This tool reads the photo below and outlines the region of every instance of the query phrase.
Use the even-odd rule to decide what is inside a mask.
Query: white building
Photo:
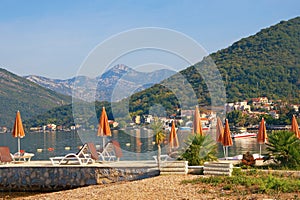
[[[279,113],[278,115],[277,111],[273,110],[268,113],[275,119],[279,119]]]
[[[225,105],[225,109],[227,113],[232,111],[235,110],[246,111],[250,112],[251,110],[251,109],[250,105],[246,104],[249,102],[245,101],[241,101],[243,102],[227,103]]]

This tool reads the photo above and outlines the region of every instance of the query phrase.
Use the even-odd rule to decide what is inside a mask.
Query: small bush
[[[223,190],[231,190],[232,189],[232,185],[231,184],[223,186]]]
[[[281,193],[300,192],[300,182],[299,178],[291,176],[282,176],[282,174],[270,174],[257,170],[251,170],[244,172],[239,169],[234,169],[233,176],[229,177],[222,176],[214,177],[201,178],[192,180],[184,181],[181,183],[185,184],[189,183],[194,184],[204,183],[209,184],[212,186],[222,186],[223,190],[231,190],[239,186],[243,186],[252,193],[264,193],[268,194],[275,193]]]
[[[188,165],[192,166],[203,165],[205,161],[213,161],[217,160],[216,153],[217,155],[217,146],[213,139],[212,139],[210,135],[204,135],[204,136],[197,134],[190,136],[187,141],[188,148],[182,153],[179,159],[188,161]]]
[[[288,169],[300,169],[300,140],[296,137],[294,133],[289,131],[276,131],[269,135],[267,146],[267,150],[269,151],[273,158],[275,162],[279,164],[281,167],[285,167]]]
[[[233,168],[232,175],[234,176],[238,176],[243,174],[241,173],[243,173],[241,168]]]

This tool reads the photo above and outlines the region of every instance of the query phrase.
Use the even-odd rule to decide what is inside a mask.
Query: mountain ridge
[[[75,87],[79,90],[84,89],[84,95],[83,100],[90,100],[94,99],[98,101],[110,101],[112,98],[112,93],[116,86],[121,87],[131,88],[135,88],[137,84],[141,86],[139,90],[145,89],[150,87],[154,84],[159,82],[175,73],[174,71],[165,69],[158,70],[151,72],[139,72],[125,65],[120,64],[113,67],[102,74],[102,75],[95,78],[90,78],[86,76],[79,76],[64,80],[60,79],[53,79],[35,75],[31,75],[25,76],[26,79],[59,93],[70,96],[72,96],[72,91]],[[128,96],[118,96],[115,100],[117,101]],[[76,83],[78,82],[82,82],[86,85],[88,85],[89,91],[86,86],[83,87],[79,86],[83,83]],[[96,97],[92,90],[96,89]],[[144,81],[148,84],[143,84]]]
[[[226,87],[226,97],[228,102],[235,102],[245,100],[260,96],[265,96],[271,99],[280,99],[299,104],[300,97],[300,16],[287,21],[283,21],[268,28],[263,29],[254,35],[242,39],[227,48],[223,49],[211,54],[200,62],[181,71],[181,75],[190,83],[197,97],[197,103],[201,106],[209,106],[212,101],[209,90],[202,76],[198,70],[204,66],[208,66],[214,64],[210,61],[213,60],[219,71],[225,87]],[[157,85],[131,96],[131,112],[142,113],[148,113],[152,106],[157,103],[161,103],[170,114],[174,111],[174,106],[178,105],[179,101],[174,95],[170,95],[170,91]],[[182,99],[189,100],[190,97],[181,92]],[[188,102],[190,109],[196,104],[192,102]],[[176,76],[172,76],[175,82],[179,80]],[[161,93],[153,98],[158,92]],[[173,99],[169,102],[167,99]],[[139,99],[143,99],[142,103]]]

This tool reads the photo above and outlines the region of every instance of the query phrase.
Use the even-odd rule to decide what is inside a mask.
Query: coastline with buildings
[[[224,105],[224,110],[226,114],[235,111],[241,111],[243,116],[247,116],[252,119],[257,119],[255,124],[251,124],[243,125],[249,130],[254,130],[258,129],[258,119],[262,116],[268,116],[275,120],[277,120],[284,115],[279,112],[280,108],[287,108],[295,112],[299,112],[300,104],[288,104],[279,100],[276,101],[270,100],[266,97],[257,97],[250,100],[246,100],[238,102],[229,102]],[[171,122],[175,119],[177,128],[182,127],[191,128],[192,124],[192,118],[194,110],[178,110],[177,115],[173,115],[168,117],[156,117],[161,121],[162,121],[166,130],[169,130],[171,126]],[[132,117],[132,122],[127,124],[118,122],[113,120],[109,120],[110,127],[117,130],[125,128],[146,127],[154,121],[155,116],[148,114],[146,115],[137,115]],[[67,131],[86,130],[94,130],[97,128],[91,128],[85,127],[83,128],[82,124],[76,124],[70,127],[66,127],[62,125],[56,124],[44,124],[46,125],[35,127],[30,127],[27,129],[31,132],[49,132],[62,131],[69,132]],[[207,110],[200,113],[202,127],[206,130],[211,128],[215,128],[216,123],[216,119],[217,113]],[[290,124],[269,124],[268,122],[267,127],[268,130],[284,130],[290,128]],[[10,131],[7,127],[0,127],[0,133],[5,133]]]

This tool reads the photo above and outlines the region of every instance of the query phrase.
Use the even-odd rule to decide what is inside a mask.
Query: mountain
[[[58,93],[63,94],[68,96],[72,96],[72,90],[74,87],[74,83],[79,82],[83,82],[87,84],[89,86],[93,86],[96,84],[94,79],[89,78],[85,76],[80,76],[69,79],[64,80],[58,79],[53,79],[35,75],[27,75],[29,76],[24,76],[24,78],[41,86],[54,91]]]
[[[136,92],[150,87],[176,73],[175,72],[167,69],[157,70],[149,73],[145,72],[140,72],[133,69],[124,65],[116,65],[101,75],[94,79],[84,76],[80,76],[65,80],[56,79],[52,79],[35,75],[25,76],[26,79],[59,93],[71,96],[72,94],[72,90],[76,87],[76,91],[80,91],[81,97],[82,99],[92,101],[94,98],[99,101],[111,101],[113,93],[113,91],[118,90],[117,94],[114,98],[114,101],[118,101],[130,95],[129,94],[120,92],[125,90],[128,91],[132,91]],[[97,86],[96,94],[93,92]]]
[[[231,46],[225,49],[219,51],[211,55],[223,76],[223,80],[226,81],[226,87],[229,101],[252,98],[258,96],[266,96],[272,99],[280,99],[297,102],[299,103],[300,97],[300,17],[295,18],[287,21],[283,21],[273,26],[262,30],[254,35],[236,42]]]
[[[101,77],[97,77],[97,83],[98,83],[97,87],[96,100],[103,101],[118,101],[127,97],[134,93],[148,88],[175,74],[175,71],[164,69],[158,70],[151,72],[140,72],[128,67],[124,65],[117,65],[112,68],[103,74]]]
[[[265,96],[271,99],[281,99],[285,101],[296,103],[300,103],[300,17],[298,17],[287,21],[283,21],[271,27],[264,29],[252,36],[240,40],[236,42],[229,47],[218,51],[205,58],[200,62],[180,72],[182,76],[191,86],[197,97],[197,104],[204,106],[209,106],[212,100],[210,94],[207,83],[199,72],[205,65],[207,70],[214,62],[221,74],[226,90],[227,102],[231,102],[248,99],[260,96]],[[131,112],[147,113],[153,105],[158,103],[171,112],[178,107],[179,102],[178,95],[182,99],[187,101],[186,105],[191,107],[196,102],[187,102],[191,99],[187,93],[181,92],[185,90],[179,85],[173,85],[173,91],[161,85],[156,85],[146,90],[131,96]],[[217,75],[211,72],[209,79],[213,82],[217,80]],[[174,82],[178,82],[180,76],[177,74],[169,78]],[[174,91],[178,93],[174,96]]]
[[[1,83],[0,92],[1,96],[0,97],[1,102],[0,107],[0,126],[6,126],[9,128],[13,127],[15,115],[17,110],[20,110],[23,121],[36,115],[43,113],[48,110],[63,105],[71,103],[71,98],[67,96],[59,94],[51,90],[42,87],[25,79],[7,71],[7,70],[0,68],[0,85]]]
[[[182,105],[186,105],[185,109],[194,109],[195,103],[201,106],[209,106],[212,100],[209,90],[215,89],[207,84],[199,72],[203,66],[211,66],[213,60],[222,76],[218,77],[213,70],[207,72],[211,75],[207,79],[215,84],[219,84],[218,79],[222,79],[226,89],[227,102],[231,102],[261,96],[266,96],[271,99],[280,99],[284,101],[300,103],[300,17],[298,17],[287,21],[283,21],[275,25],[260,31],[254,35],[240,40],[234,43],[229,47],[218,51],[205,58],[200,62],[170,77],[158,84],[153,85],[152,87],[136,93],[121,101],[110,105],[114,107],[114,118],[116,110],[120,114],[119,117],[128,117],[127,106],[129,109],[131,116],[138,114],[157,113],[171,115]],[[129,106],[126,105],[126,100],[129,100]],[[108,113],[111,113],[111,108],[108,108]],[[192,98],[195,93],[196,99]],[[188,83],[189,88],[184,85]],[[73,108],[69,107],[70,111]]]

